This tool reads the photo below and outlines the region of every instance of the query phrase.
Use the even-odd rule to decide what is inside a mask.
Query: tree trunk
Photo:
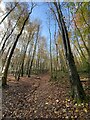
[[[4,41],[3,45],[1,49],[2,54],[3,54],[5,45],[7,40],[8,40],[8,39],[12,34],[17,25],[20,18],[23,11],[22,11],[17,20],[17,21],[14,26],[13,29],[12,29],[10,34],[8,35],[7,36]]]
[[[8,27],[4,34],[0,42],[0,46],[1,45],[8,31]],[[1,49],[0,51],[1,53]]]
[[[39,28],[40,26],[38,24],[37,36],[36,35],[36,40],[33,53],[32,59],[30,65],[28,73],[28,77],[30,77],[31,73],[31,71],[33,63],[34,58],[36,51],[37,44],[39,35]]]
[[[51,37],[50,24],[50,19],[49,22],[49,28],[50,40],[50,68],[51,76],[51,80],[53,78],[53,74],[52,61],[52,42]]]
[[[88,95],[90,95],[90,55],[88,58],[88,64],[89,62],[88,67],[88,72],[89,76],[88,85],[89,90],[88,88]],[[88,2],[88,23],[90,27],[90,2]],[[90,32],[89,32],[88,33],[88,47],[90,51]],[[90,28],[89,30],[87,31],[90,31]]]
[[[18,4],[17,2],[14,7],[9,11],[1,21],[0,24],[4,21],[7,16],[13,11]]]
[[[81,83],[80,80],[80,78],[77,71],[74,60],[73,55],[71,51],[70,42],[68,37],[68,33],[66,27],[63,17],[61,9],[60,4],[55,2],[54,4],[56,8],[59,21],[59,23],[58,23],[60,27],[59,27],[62,33],[62,38],[64,46],[65,54],[68,67],[70,78],[71,88],[72,92],[72,96],[76,101],[80,100],[81,101],[85,100],[85,98],[86,96]]]
[[[80,30],[77,25],[75,19],[74,22],[75,26],[79,33],[84,46],[88,54],[88,56],[90,56],[90,52],[89,49],[86,44],[84,40]]]
[[[3,69],[2,74],[2,86],[3,86],[7,85],[7,78],[8,70],[12,56],[15,48],[17,44],[18,40],[22,33],[25,25],[28,19],[30,14],[32,13],[32,8],[24,22],[20,32],[17,36],[17,37],[12,47],[8,58]]]
[[[25,57],[29,43],[31,41],[28,40],[24,53],[22,60],[21,69],[21,74],[22,78],[23,76],[24,71],[23,73],[24,69],[23,71],[24,67],[24,63]]]
[[[29,48],[29,53],[28,51],[29,55],[29,58],[27,62],[27,70],[26,73],[28,77],[29,68],[31,61],[31,52],[33,48],[33,43],[31,43],[31,46]],[[32,40],[32,42],[33,42],[33,41]]]
[[[86,58],[81,48],[78,38],[76,34],[75,32],[75,34],[76,40],[81,53],[82,57],[86,60]]]

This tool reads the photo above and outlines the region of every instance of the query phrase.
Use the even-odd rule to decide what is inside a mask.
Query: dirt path
[[[8,77],[8,81],[9,87],[3,89],[3,99],[2,104],[3,102],[3,109],[2,107],[3,113],[3,117],[4,119],[11,118],[24,118],[27,120],[29,120],[33,118],[56,118],[63,119],[61,118],[67,119],[72,117],[74,118],[78,118],[82,120],[83,117],[86,118],[88,117],[88,111],[84,112],[89,108],[87,107],[89,106],[85,105],[85,110],[81,109],[83,108],[83,106],[79,106],[77,109],[77,106],[73,104],[73,103],[72,99],[71,101],[68,95],[69,88],[68,84],[65,79],[60,81],[59,83],[53,82],[49,82],[49,75],[42,75],[38,76],[31,76],[31,78],[29,78],[25,77],[21,78],[19,82],[15,81],[14,77],[10,76]]]

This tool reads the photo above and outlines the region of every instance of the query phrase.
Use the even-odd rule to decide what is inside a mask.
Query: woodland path
[[[56,118],[60,119],[65,118],[63,119],[74,118],[78,118],[82,120],[85,120],[81,118],[86,118],[84,119],[89,120],[88,117],[90,117],[89,115],[88,106],[87,104],[80,106],[78,106],[75,104],[73,102],[69,97],[68,94],[69,90],[69,86],[67,82],[67,78],[65,78],[58,83],[59,82],[50,82],[49,79],[50,79],[49,75],[45,74],[47,75],[32,76],[29,78],[25,77],[21,78],[19,82],[17,81],[15,81],[14,77],[11,75],[9,75],[8,80],[9,87],[3,89],[3,99],[2,103],[3,109],[2,107],[3,115],[3,119],[18,118],[22,118],[26,120],[29,120],[33,118]]]

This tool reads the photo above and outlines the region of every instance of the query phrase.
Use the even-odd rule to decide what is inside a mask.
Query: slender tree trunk
[[[88,74],[89,78],[88,83],[88,89],[89,87],[88,91],[88,95],[90,95],[90,55],[88,58],[88,64],[89,62],[88,67],[88,72],[89,76]],[[88,23],[90,27],[90,0],[88,3]],[[90,29],[89,27],[88,30],[89,28],[88,33],[88,47],[90,51],[90,31],[89,33]]]
[[[21,66],[21,77],[23,77],[24,71],[24,63],[26,52],[26,51],[25,49],[23,56]]]
[[[58,45],[56,39],[56,20],[55,22],[55,29],[54,38],[56,50],[56,66],[55,75],[56,80],[57,78],[58,66]]]
[[[31,45],[29,48],[29,53],[28,51],[29,57],[29,58],[27,62],[27,66],[26,69],[27,67],[26,74],[27,75],[28,75],[30,63],[31,62],[31,58],[30,55],[31,57],[31,52],[33,48],[33,43],[32,42],[34,41],[32,41],[35,33],[33,33],[30,39]]]
[[[89,28],[88,30],[90,34],[90,26],[89,22],[85,19],[84,14],[82,9],[79,10],[81,10],[81,14],[85,23],[85,25],[86,23]],[[88,13],[90,14],[89,11]],[[88,8],[88,10],[89,10],[89,9]]]
[[[39,35],[39,27],[41,26],[38,26],[37,34],[36,39],[36,40],[33,53],[32,59],[30,65],[28,73],[28,77],[30,77],[32,68],[34,58],[36,51],[37,44]]]
[[[39,74],[40,70],[40,58],[37,59],[37,65],[38,63],[37,67],[38,69],[37,70],[37,74]]]
[[[76,47],[77,53],[77,57],[79,54],[79,59],[80,57],[79,61],[82,65],[83,63],[82,64],[83,60],[83,57],[75,44],[74,45],[75,49]]]
[[[3,55],[3,53],[6,42],[12,34],[17,25],[18,22],[20,18],[23,11],[22,11],[18,18],[18,19],[13,28],[10,34],[8,35],[7,36],[5,40],[4,41],[3,45],[1,49]]]
[[[32,8],[25,20],[21,29],[20,33],[18,34],[16,39],[12,47],[8,58],[3,69],[2,74],[2,86],[8,85],[7,84],[7,78],[8,70],[12,56],[15,48],[17,44],[18,40],[22,33],[25,25],[29,17],[29,16],[32,12],[32,9],[34,8]]]
[[[7,59],[7,57],[9,53],[11,46],[10,46],[7,51],[6,55],[5,56],[2,60],[2,71],[3,69],[3,68]]]
[[[14,7],[9,11],[1,21],[0,24],[4,21],[7,17],[15,8],[18,4],[17,2]]]
[[[81,48],[77,35],[75,33],[77,43],[81,53],[83,58],[86,60],[86,58]]]
[[[85,98],[86,96],[81,83],[80,80],[79,73],[78,75],[77,69],[75,65],[75,64],[72,52],[71,51],[70,42],[69,41],[68,34],[65,23],[63,17],[61,10],[60,4],[55,2],[54,4],[56,8],[59,21],[58,25],[59,23],[60,25],[60,29],[62,33],[62,36],[64,47],[66,59],[69,71],[70,79],[72,93],[72,97],[77,101],[80,100],[81,101],[85,100]]]
[[[8,29],[8,27],[6,31],[4,34],[4,37],[3,35],[1,42],[0,40],[0,45],[1,45],[7,33]],[[1,49],[0,51],[1,53]]]
[[[57,78],[58,66],[58,44],[56,42],[56,80]]]
[[[75,26],[79,33],[84,46],[88,54],[88,56],[90,56],[90,52],[89,49],[86,44],[84,40],[80,30],[77,25],[75,19],[74,22]]]
[[[59,48],[59,52],[60,64],[60,70],[64,72],[66,68],[65,66],[66,66],[63,56],[61,53],[60,49]]]
[[[52,61],[52,42],[51,37],[50,24],[50,19],[49,22],[49,28],[50,40],[50,68],[51,76],[51,80],[53,78],[53,74]]]
[[[31,42],[31,45],[29,49],[29,58],[27,64],[27,70],[26,73],[28,77],[29,68],[31,61],[31,52],[33,48],[33,44]],[[33,41],[32,40],[32,42],[33,42]]]
[[[30,40],[29,40],[28,40],[24,53],[22,60],[21,69],[21,75],[23,78],[24,68],[24,62],[27,50],[28,46],[30,42]],[[30,35],[29,38],[30,39]]]
[[[75,52],[74,55],[75,62],[78,68],[80,67],[80,63],[78,59],[77,58],[77,54]]]

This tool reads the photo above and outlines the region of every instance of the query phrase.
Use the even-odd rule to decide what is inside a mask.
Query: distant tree
[[[40,25],[38,25],[37,28],[36,39],[33,52],[32,58],[30,64],[28,73],[28,77],[30,77],[32,68],[33,63],[36,51],[38,41],[40,28]]]
[[[49,29],[50,41],[50,67],[51,77],[52,80],[53,76],[53,66],[52,63],[53,65],[52,60],[52,39],[51,35],[52,37],[50,25],[51,24],[50,21],[50,17],[49,19],[49,28],[47,29]]]

